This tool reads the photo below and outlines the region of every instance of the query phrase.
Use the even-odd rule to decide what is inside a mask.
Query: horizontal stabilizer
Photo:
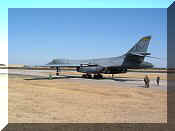
[[[139,56],[146,56],[151,55],[151,53],[141,52],[132,52],[129,54]]]
[[[157,57],[148,56],[146,56],[150,58],[159,59],[159,60],[161,59]]]
[[[138,52],[136,53],[129,53],[132,55],[136,56],[147,57],[156,59],[160,59],[161,58],[149,56],[150,55],[152,54],[150,53]]]

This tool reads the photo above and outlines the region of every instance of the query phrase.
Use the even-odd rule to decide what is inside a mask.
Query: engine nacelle
[[[95,66],[79,66],[81,67],[77,67],[77,72],[87,73],[91,73],[98,74],[98,73],[111,74],[126,73],[127,72],[127,68],[117,67],[109,67],[105,68],[107,67]]]
[[[105,68],[105,70],[103,72],[103,73],[108,74],[112,74],[125,73],[127,72],[127,68],[111,67],[109,67]]]
[[[86,73],[94,73],[94,74],[98,73],[102,73],[104,69],[104,67],[98,66],[79,66],[81,67],[77,67],[77,71],[79,72]]]

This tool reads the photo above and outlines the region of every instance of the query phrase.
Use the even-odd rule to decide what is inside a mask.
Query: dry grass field
[[[100,80],[80,79],[81,78],[67,79],[59,79],[47,80],[49,79],[32,80],[30,76],[9,75],[9,106],[8,115],[10,123],[51,123],[136,123],[154,123],[167,122],[167,91],[156,88],[136,88],[133,86],[137,86],[137,81],[133,81],[136,83],[129,83],[122,81]],[[130,74],[114,75],[117,77],[126,77],[128,81],[133,78],[140,78],[146,74],[134,73],[128,73]],[[160,79],[166,79],[166,75],[162,75]],[[156,75],[153,74],[150,78],[154,79]],[[105,77],[111,77],[106,75]]]

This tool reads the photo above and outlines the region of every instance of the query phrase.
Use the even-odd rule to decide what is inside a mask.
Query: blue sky
[[[151,52],[153,56],[162,58],[160,59],[162,60],[146,59],[152,62],[155,66],[160,67],[166,66],[166,48],[166,9],[9,9],[9,27],[8,25],[9,33],[8,31],[9,39],[9,64],[44,64],[55,58],[81,59],[94,58],[117,56],[121,55],[126,52],[142,37],[146,35],[152,35],[152,39],[149,48],[149,52]]]
[[[126,1],[120,0],[48,0],[50,1],[44,0],[1,0],[0,3],[0,49],[1,49],[0,52],[4,55],[0,55],[0,62],[3,63],[7,64],[8,62],[8,8],[165,8],[165,9],[169,7],[173,2],[173,0],[124,0]]]

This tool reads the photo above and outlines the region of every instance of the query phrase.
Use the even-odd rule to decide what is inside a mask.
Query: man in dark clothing
[[[147,84],[146,75],[144,78],[145,88],[147,88]]]
[[[156,80],[158,87],[159,85],[160,79],[160,75],[159,77],[158,75]]]
[[[147,74],[144,78],[145,86],[145,88],[149,88],[149,83],[150,81],[148,76]]]

